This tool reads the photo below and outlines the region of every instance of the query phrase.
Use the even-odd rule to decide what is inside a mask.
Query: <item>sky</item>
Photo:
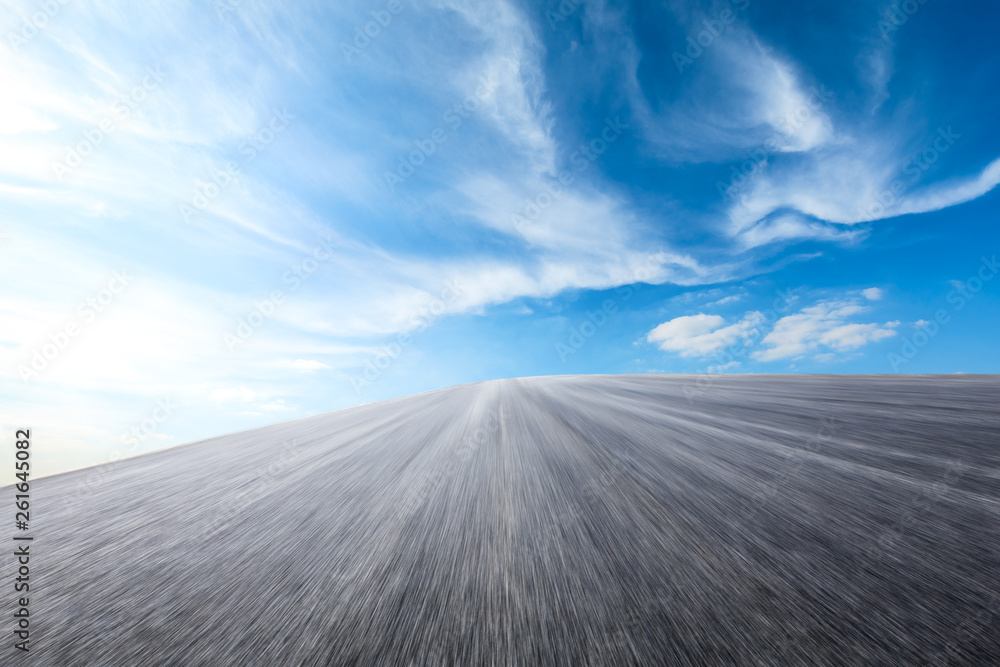
[[[35,475],[50,475],[218,435],[440,387],[505,377],[585,373],[691,373],[699,393],[720,373],[998,373],[1000,206],[1000,54],[995,45],[1000,9],[988,3],[926,1],[518,2],[266,2],[247,0],[144,2],[1,0],[0,19],[0,429],[33,428]]]

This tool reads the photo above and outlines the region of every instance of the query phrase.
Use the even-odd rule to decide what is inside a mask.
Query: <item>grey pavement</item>
[[[23,657],[7,645],[2,664],[74,666],[383,665],[851,665],[1000,664],[1000,376],[689,376],[635,375],[542,377],[477,383],[376,403],[178,447],[120,462],[105,478],[79,494],[87,469],[33,482],[32,652]]]

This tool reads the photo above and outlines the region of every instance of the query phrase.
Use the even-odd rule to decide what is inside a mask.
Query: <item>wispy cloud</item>
[[[684,73],[679,83],[688,93],[662,111],[655,110],[638,84],[634,84],[632,95],[633,106],[647,136],[668,159],[692,162],[711,161],[738,156],[749,148],[767,143],[778,153],[796,153],[813,150],[834,140],[834,126],[823,107],[824,95],[815,85],[809,85],[791,62],[780,56],[746,27],[735,25],[709,49],[698,67]],[[639,55],[633,52],[630,67],[638,67]]]

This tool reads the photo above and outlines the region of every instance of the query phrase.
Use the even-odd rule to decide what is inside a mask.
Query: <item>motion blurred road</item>
[[[26,657],[5,646],[3,664],[118,666],[171,665],[850,665],[999,664],[1000,652],[1000,376],[546,376],[478,383],[367,405],[201,442],[120,462],[103,478],[90,469],[39,480],[33,485],[32,652]]]

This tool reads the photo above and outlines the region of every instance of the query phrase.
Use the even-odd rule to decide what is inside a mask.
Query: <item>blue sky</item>
[[[1000,166],[1000,54],[994,46],[1000,10],[979,2],[562,2],[290,2],[49,3],[13,0],[0,3],[0,281],[0,428],[34,427],[38,474],[50,474],[207,437],[448,385],[502,377],[572,373],[697,373],[705,387],[716,373],[1000,373],[997,255]]]

